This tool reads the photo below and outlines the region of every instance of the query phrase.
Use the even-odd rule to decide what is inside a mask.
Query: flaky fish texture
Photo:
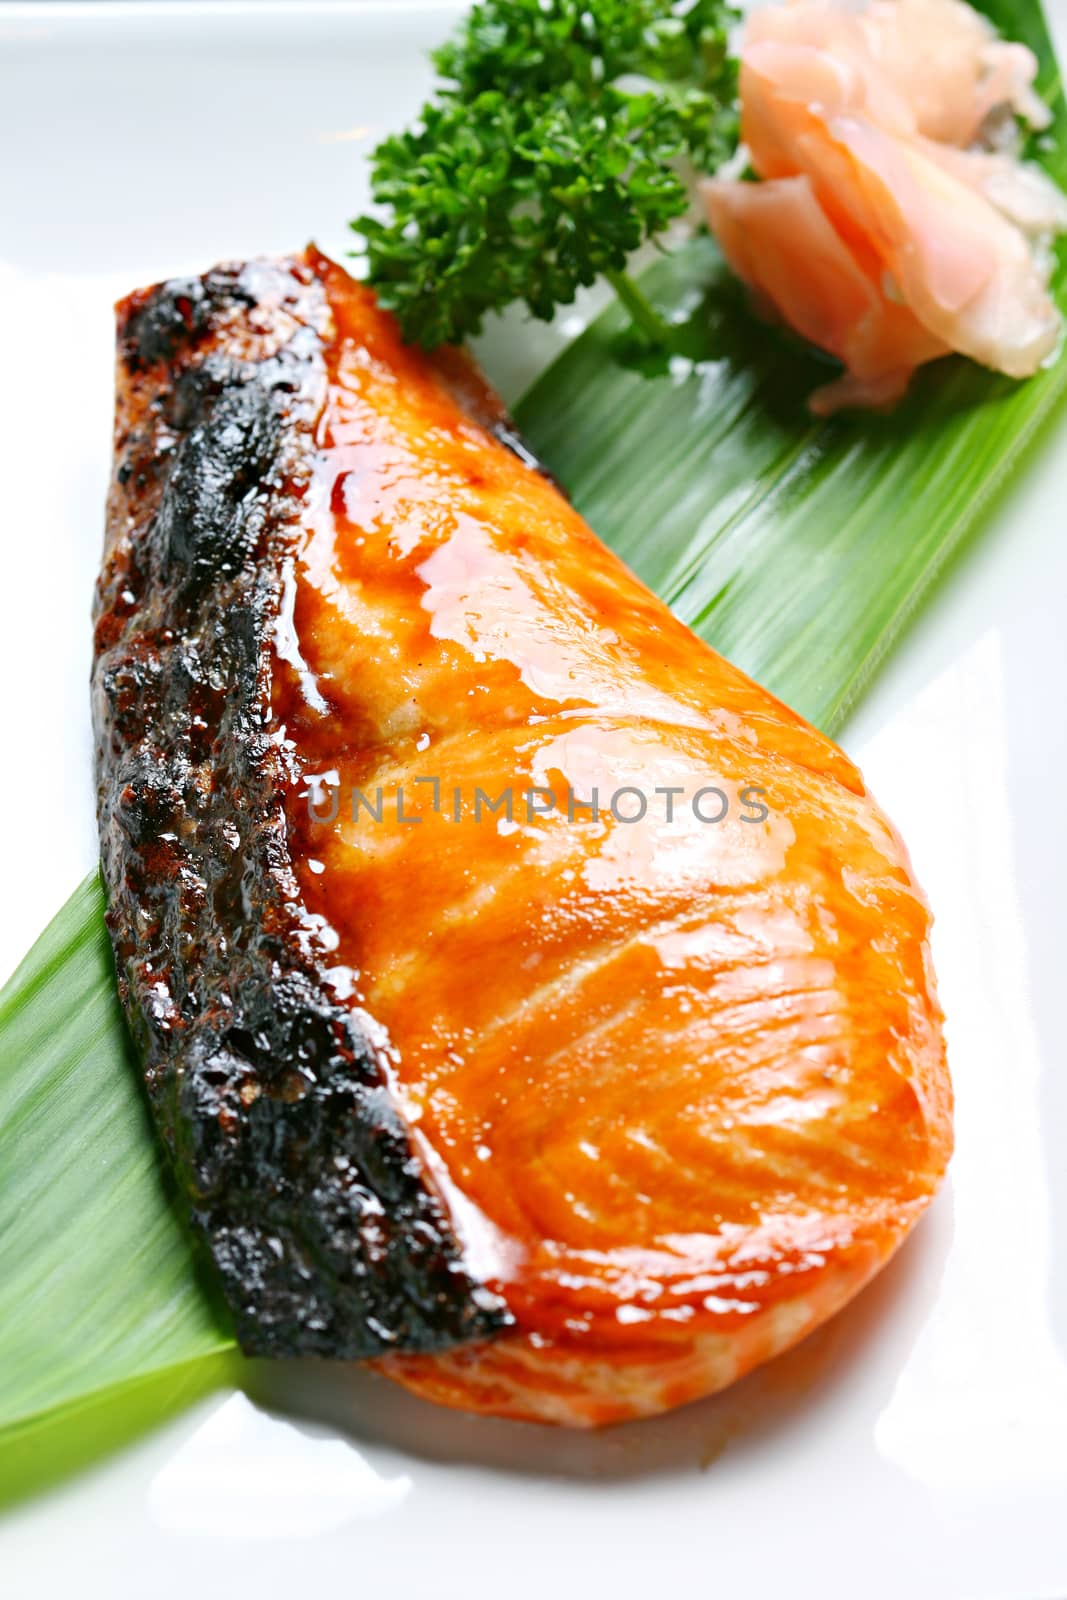
[[[131,631],[163,569],[127,581],[129,516],[120,462],[102,614],[101,786],[105,860],[119,960],[162,1121],[210,1243],[237,1220],[259,1227],[250,1253],[214,1248],[253,1344],[264,1345],[243,1261],[267,1274],[266,1315],[283,1291],[287,1347],[352,1354],[364,1297],[379,1371],[438,1402],[501,1415],[584,1426],[648,1415],[713,1392],[794,1343],[847,1302],[894,1252],[936,1192],[951,1151],[951,1097],[928,945],[930,915],[900,840],[843,752],[697,639],[598,541],[553,482],[531,462],[466,360],[407,348],[371,293],[314,253],[244,271],[223,315],[172,309],[168,341],[143,352],[135,383],[159,397],[174,442],[140,465],[148,481],[180,470],[183,417],[172,413],[175,374],[238,358],[245,381],[287,349],[303,377],[276,400],[287,473],[259,467],[226,490],[225,505],[261,505],[269,535],[248,526],[226,560],[266,586],[256,666],[255,789],[219,731],[233,683],[195,702],[202,762],[163,820],[179,854],[155,856],[120,837],[123,771],[114,747]],[[242,860],[258,827],[272,830],[263,871],[230,865],[227,893],[204,892],[228,845],[202,845],[185,930],[181,994],[163,1002],[175,951],[155,921],[146,933],[137,917],[197,830],[206,791],[224,797],[217,826]],[[341,1043],[292,1059],[294,1028],[270,1030],[272,972],[289,962]],[[361,1085],[328,1120],[299,1118],[356,1075]],[[388,1130],[384,1162],[367,1136],[367,1096]],[[160,713],[149,711],[125,731],[159,747]],[[161,784],[127,802],[136,833]],[[224,586],[206,542],[201,594]],[[269,1101],[269,1148],[248,1133]],[[301,1286],[327,1329],[308,1335]],[[286,490],[285,517],[269,514],[274,481]],[[167,547],[185,551],[177,505]],[[213,1049],[225,1059],[214,1080],[201,1064]],[[204,488],[204,519],[228,469]],[[329,1322],[332,1280],[348,1298]]]

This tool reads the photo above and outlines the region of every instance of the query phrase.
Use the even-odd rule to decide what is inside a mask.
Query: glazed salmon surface
[[[440,363],[405,345],[370,293],[318,257],[334,320],[318,454],[278,638],[275,708],[305,775],[287,801],[299,886],[332,954],[335,990],[378,1027],[393,1089],[477,1273],[507,1299],[517,1330],[443,1355],[386,1357],[379,1370],[438,1402],[515,1417],[594,1426],[658,1411],[716,1390],[799,1339],[853,1296],[896,1248],[934,1194],[951,1152],[951,1097],[928,947],[929,913],[901,842],[845,754],[695,637],[600,543],[556,487],[470,419]]]

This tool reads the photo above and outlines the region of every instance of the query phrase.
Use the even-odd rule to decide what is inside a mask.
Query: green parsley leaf
[[[373,157],[372,194],[385,216],[361,216],[352,226],[363,236],[369,276],[381,302],[398,316],[405,338],[429,348],[477,333],[486,314],[521,300],[535,317],[546,319],[602,274],[612,279],[637,322],[654,338],[667,332],[624,273],[627,256],[688,209],[688,192],[676,165],[683,156],[702,170],[712,170],[730,151],[736,135],[736,71],[727,51],[727,32],[736,14],[721,0],[479,0],[453,39],[433,56],[443,82],[414,128],[380,143]]]

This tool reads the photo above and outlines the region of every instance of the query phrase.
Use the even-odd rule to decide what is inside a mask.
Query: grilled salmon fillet
[[[900,840],[842,751],[702,643],[609,552],[526,454],[466,358],[409,349],[370,292],[313,251],[135,295],[121,307],[117,465],[98,606],[97,713],[103,853],[120,983],[143,1052],[153,1104],[249,1349],[371,1357],[387,1376],[438,1402],[513,1417],[590,1426],[651,1414],[714,1391],[795,1342],[852,1298],[900,1244],[936,1191],[951,1152],[951,1096],[928,944],[930,916]]]

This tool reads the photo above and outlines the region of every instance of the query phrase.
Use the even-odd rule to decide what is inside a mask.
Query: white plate
[[[1067,1595],[1067,1085],[1061,1029],[1067,890],[1061,819],[1067,787],[1065,728],[1067,435],[1062,424],[865,704],[845,740],[906,837],[938,918],[934,942],[958,1098],[958,1150],[946,1189],[903,1254],[852,1308],[788,1357],[711,1403],[595,1438],[440,1414],[378,1381],[313,1368],[263,1369],[254,1399],[225,1395],[0,1523],[0,1591],[17,1599],[287,1595],[339,1585],[350,1594],[580,1596],[599,1585],[619,1600],[675,1590],[748,1600],[1026,1600]],[[424,51],[447,31],[455,5],[137,5],[0,5],[0,477],[4,510],[0,680],[7,684],[0,807],[4,900],[0,969],[7,970],[94,860],[87,707],[88,603],[98,556],[110,444],[112,300],[130,287],[231,257],[298,246],[310,235],[335,254],[348,248],[345,222],[365,201],[364,156],[378,134],[411,116],[428,81]],[[538,329],[489,342],[488,366],[511,393],[558,336]],[[1053,20],[1067,55],[1067,0],[1053,0]]]

